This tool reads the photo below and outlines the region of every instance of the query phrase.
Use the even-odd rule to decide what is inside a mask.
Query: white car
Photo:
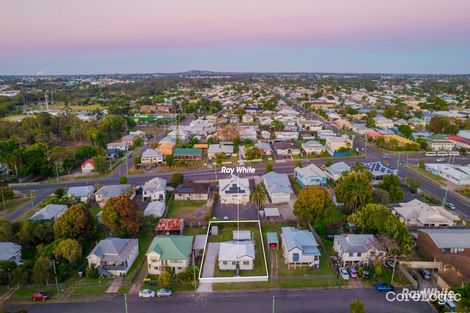
[[[148,289],[142,289],[144,290],[140,290],[138,296],[140,297],[147,298],[151,298],[155,297],[155,291]]]
[[[443,158],[438,158],[437,157],[436,162],[443,162],[446,160]]]
[[[347,280],[351,279],[350,278],[350,276],[348,272],[345,268],[340,267],[338,270],[342,279]]]

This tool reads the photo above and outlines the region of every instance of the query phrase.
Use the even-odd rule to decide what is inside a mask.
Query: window
[[[360,257],[361,257],[362,253],[357,253],[357,256]]]
[[[248,261],[243,261],[243,265],[249,265],[250,262]]]
[[[300,258],[299,255],[299,253],[293,253],[293,260],[294,262],[298,262]]]
[[[222,263],[223,265],[227,265],[228,262],[227,261],[223,261]]]
[[[354,253],[350,252],[349,255],[349,257],[353,257],[354,255]]]

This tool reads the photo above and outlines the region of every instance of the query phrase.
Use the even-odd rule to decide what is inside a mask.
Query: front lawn
[[[139,253],[137,257],[132,266],[125,277],[119,290],[119,294],[126,293],[132,285],[132,283],[136,283],[135,279],[137,278],[139,271],[143,266],[146,273],[147,270],[145,266],[146,262],[145,259],[145,255],[149,247],[153,237],[149,236],[142,236],[138,238],[139,242]]]

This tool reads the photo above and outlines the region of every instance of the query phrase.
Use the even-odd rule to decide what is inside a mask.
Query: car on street
[[[395,288],[391,285],[386,283],[378,283],[374,285],[375,290],[379,292],[387,292],[395,290],[393,289]]]
[[[172,295],[172,291],[168,289],[162,288],[163,289],[159,289],[156,294],[157,297],[168,297]]]
[[[438,158],[437,157],[436,162],[443,162],[446,160],[443,158]]]
[[[349,267],[347,270],[351,278],[356,278],[358,277],[358,273],[357,270],[353,267]]]
[[[395,262],[391,259],[387,259],[385,263],[387,267],[392,268],[396,267],[395,266]]]
[[[40,292],[36,292],[32,294],[32,299],[35,301],[45,301],[49,299],[49,294],[45,292],[41,291]]]
[[[422,268],[418,270],[419,273],[424,280],[430,280],[432,276],[432,275],[431,271],[430,271],[426,269]]]
[[[338,271],[342,279],[347,280],[351,279],[350,278],[348,271],[344,268],[340,267],[339,269],[338,267]]]
[[[456,206],[452,203],[445,203],[445,207],[449,209],[454,210],[456,209]]]
[[[144,289],[139,291],[138,296],[144,298],[151,298],[155,297],[155,291],[148,289]]]

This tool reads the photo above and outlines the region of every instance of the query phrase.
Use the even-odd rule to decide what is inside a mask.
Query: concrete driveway
[[[218,243],[208,243],[206,251],[202,276],[203,278],[208,277],[210,277],[209,278],[214,276],[214,271],[216,263],[218,253],[220,244]]]

